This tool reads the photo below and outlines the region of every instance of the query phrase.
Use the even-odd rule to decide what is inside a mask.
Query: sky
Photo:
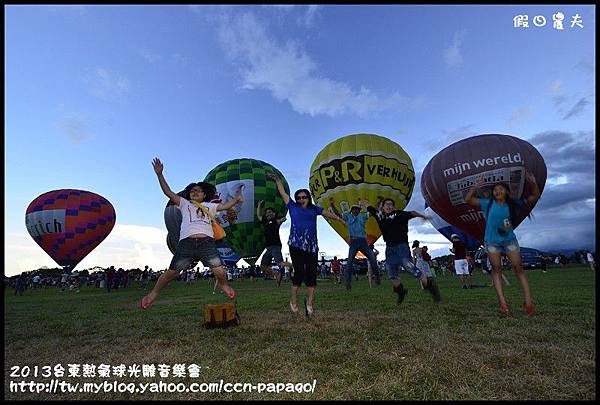
[[[165,177],[174,191],[201,180],[213,167],[227,160],[246,157],[264,160],[281,170],[293,190],[308,187],[309,167],[323,146],[347,134],[368,133],[384,136],[399,144],[410,156],[418,179],[407,209],[422,211],[425,204],[419,186],[422,169],[437,152],[458,140],[485,133],[509,134],[528,141],[540,151],[548,168],[547,184],[530,220],[524,222],[515,230],[521,245],[538,249],[595,248],[595,7],[591,5],[537,5],[511,6],[435,5],[405,6],[398,5],[170,6],[25,6],[5,5],[5,275],[57,265],[31,238],[25,226],[25,209],[34,198],[50,190],[72,188],[92,191],[108,199],[116,209],[117,221],[110,235],[77,266],[81,269],[102,266],[167,268],[172,256],[165,243],[164,207],[166,202],[150,163],[155,156],[163,160]],[[426,220],[411,220],[408,238],[428,245],[433,257],[448,254],[450,244]],[[318,219],[319,247],[328,256],[346,257],[348,247],[323,218]],[[514,27],[514,17],[527,14],[529,27]],[[563,31],[553,28],[553,14],[563,13]],[[286,254],[289,220],[280,229]],[[384,243],[381,238],[376,245],[383,257]]]

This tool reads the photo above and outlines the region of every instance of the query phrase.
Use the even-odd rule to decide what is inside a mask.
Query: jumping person
[[[271,207],[267,207],[263,217],[263,207],[264,201],[258,202],[256,214],[259,221],[263,227],[265,234],[265,252],[262,257],[260,265],[262,272],[272,276],[271,260],[273,260],[277,263],[279,270],[277,285],[280,286],[286,266],[291,266],[291,263],[283,261],[282,248],[282,244],[280,239],[279,230],[281,224],[286,221],[286,217],[281,217],[277,218],[275,210]]]
[[[268,173],[267,177],[275,181],[279,192],[289,210],[291,221],[291,226],[288,244],[294,271],[292,282],[290,307],[293,313],[298,313],[297,292],[303,281],[307,288],[307,298],[305,298],[305,313],[308,318],[313,315],[314,292],[316,285],[318,262],[317,216],[321,215],[327,218],[338,221],[345,225],[345,221],[327,210],[313,204],[310,192],[305,189],[296,190],[293,202],[285,190],[281,179],[275,173]]]
[[[375,280],[377,285],[381,284],[379,271],[374,253],[369,247],[366,236],[365,225],[369,217],[369,213],[360,211],[368,206],[368,201],[362,199],[359,205],[352,205],[349,213],[345,212],[343,216],[344,221],[348,224],[348,229],[350,238],[349,242],[348,265],[345,275],[345,286],[347,290],[351,289],[354,260],[356,253],[360,251],[365,255],[375,275]]]
[[[152,305],[162,289],[181,272],[194,267],[199,260],[212,271],[218,280],[221,290],[232,300],[236,294],[234,289],[226,283],[224,267],[217,250],[213,236],[212,223],[215,214],[219,211],[226,210],[244,201],[241,193],[236,199],[232,199],[224,203],[206,203],[214,197],[215,187],[208,183],[192,183],[187,186],[181,196],[173,192],[168,185],[163,175],[163,163],[156,157],[152,164],[162,190],[167,197],[179,208],[182,214],[182,221],[180,231],[180,238],[176,251],[167,271],[162,274],[157,281],[152,291],[143,298],[140,305],[142,309],[146,309]]]
[[[393,199],[387,198],[382,201],[382,207],[381,211],[371,206],[367,207],[368,212],[375,218],[380,228],[383,238],[386,243],[386,270],[391,281],[392,281],[394,293],[398,294],[397,303],[400,304],[403,300],[408,290],[404,288],[401,282],[399,274],[399,267],[403,267],[407,271],[420,280],[423,288],[430,291],[436,304],[440,302],[439,296],[439,292],[433,278],[429,279],[426,274],[422,272],[413,264],[411,254],[408,243],[408,221],[413,218],[417,217],[429,220],[433,218],[415,211],[408,211],[396,210]]]
[[[526,274],[523,270],[519,244],[513,230],[520,211],[525,204],[531,207],[537,202],[541,194],[534,176],[527,171],[525,179],[531,191],[530,196],[526,199],[513,200],[510,196],[510,190],[507,184],[497,183],[493,187],[490,199],[475,197],[477,191],[484,183],[483,179],[479,178],[464,198],[469,205],[481,209],[485,216],[486,222],[484,242],[493,270],[492,274],[494,286],[499,300],[499,310],[504,315],[509,315],[510,311],[505,298],[501,278],[502,267],[501,260],[501,255],[503,251],[510,261],[514,273],[521,285],[524,295],[524,309],[527,316],[534,314],[534,307]]]

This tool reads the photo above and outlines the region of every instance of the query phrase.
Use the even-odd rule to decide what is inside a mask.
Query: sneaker
[[[499,307],[499,309],[502,315],[509,316],[510,316],[510,312],[509,308],[507,304],[500,304]]]
[[[535,309],[533,304],[524,304],[524,309],[527,316],[530,316],[534,314]]]
[[[403,301],[405,297],[408,292],[408,289],[405,289],[401,283],[398,287],[395,287],[393,288],[394,292],[398,294],[397,303],[397,304],[401,304]]]
[[[350,291],[352,287],[351,286],[350,284],[346,284],[345,287],[347,291]]]
[[[464,284],[462,288],[464,289],[468,289],[469,288],[465,285]]]
[[[293,304],[294,303],[290,302],[290,306],[291,310],[294,314],[297,314],[299,311],[298,306]]]

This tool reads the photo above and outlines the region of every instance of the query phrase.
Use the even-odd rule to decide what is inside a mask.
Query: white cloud
[[[174,64],[184,66],[190,65],[191,59],[192,58],[176,53],[171,55],[171,60]]]
[[[162,59],[162,55],[145,48],[138,50],[139,55],[148,62],[150,63],[154,63],[158,62]]]
[[[562,82],[559,80],[555,80],[552,84],[550,90],[551,94],[555,94],[561,91],[562,87]]]
[[[116,73],[104,68],[99,67],[89,74],[86,79],[91,94],[101,99],[108,101],[118,99],[130,92],[130,83],[128,79]]]
[[[444,50],[444,57],[446,64],[449,68],[456,68],[460,67],[463,63],[463,58],[461,52],[461,48],[466,32],[465,28],[454,33],[452,44]]]
[[[359,116],[365,116],[371,113],[389,110],[399,110],[414,102],[396,92],[385,96],[380,96],[364,86],[357,90],[353,89],[348,84],[320,76],[318,72],[318,66],[297,42],[289,41],[282,45],[269,35],[253,14],[247,13],[238,17],[224,17],[219,28],[220,41],[228,56],[237,63],[243,82],[242,87],[246,89],[264,89],[269,91],[276,100],[289,102],[294,111],[302,114],[335,116],[343,114],[355,114]]]
[[[305,11],[305,12],[300,15],[297,19],[298,25],[307,27],[311,27],[319,15],[321,10],[320,6],[316,5],[309,5]]]
[[[83,117],[77,114],[68,114],[59,121],[58,126],[67,136],[71,142],[75,143],[79,143],[89,138],[90,134],[84,121]]]
[[[506,121],[507,126],[512,127],[526,121],[533,116],[532,111],[527,107],[521,107],[514,111],[510,117]]]
[[[163,229],[145,226],[116,224],[109,236],[78,264],[77,269],[84,269],[96,266],[107,267],[113,265],[117,268],[121,267],[126,269],[142,267],[147,264],[155,270],[167,268],[171,260],[172,256],[166,245],[167,230]],[[30,271],[44,266],[57,267],[57,265],[35,242],[25,230],[18,232],[7,232],[5,248],[5,274],[11,276],[24,271]]]

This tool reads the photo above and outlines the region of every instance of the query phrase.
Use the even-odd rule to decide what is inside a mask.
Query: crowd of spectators
[[[61,292],[68,291],[79,292],[82,287],[105,289],[109,292],[132,287],[146,289],[153,286],[156,281],[165,270],[155,271],[149,267],[129,269],[117,268],[111,266],[105,269],[97,267],[92,270],[75,271],[68,273],[59,268],[51,269],[44,268],[10,277],[4,276],[4,286],[15,289],[15,295],[23,295],[25,291],[44,290],[50,288],[58,288]],[[595,270],[595,257],[590,251],[578,251],[570,256],[555,254],[543,254],[542,259],[542,270],[546,271],[547,265],[555,265],[564,268],[568,264],[586,264]],[[226,266],[228,281],[249,279],[254,280],[260,278],[269,279],[273,277],[273,273],[267,275],[261,271],[260,266],[255,265],[248,267]],[[453,255],[448,255],[433,259],[430,263],[433,274],[444,277],[455,273]],[[207,269],[196,267],[181,273],[178,279],[188,284],[192,284],[199,280],[209,280],[214,279],[214,275]],[[491,272],[491,267],[488,261],[479,259],[474,260],[468,255],[469,273],[476,271]],[[335,278],[335,274],[332,270],[332,259],[322,258],[319,264],[319,274],[322,279]],[[359,274],[367,274],[367,259],[355,259],[353,277],[358,278]],[[346,271],[348,263],[346,258],[339,260],[342,275]],[[385,275],[385,261],[377,261],[380,270],[380,274]],[[284,268],[283,281],[290,281],[289,269]],[[510,267],[509,263],[503,257],[503,266]],[[273,270],[278,271],[278,267],[273,265]]]

